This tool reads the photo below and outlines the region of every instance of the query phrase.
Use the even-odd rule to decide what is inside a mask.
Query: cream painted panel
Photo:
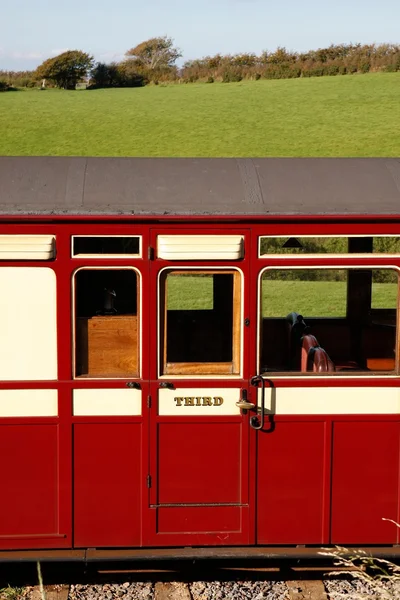
[[[58,397],[57,390],[47,389],[27,389],[23,390],[0,390],[0,417],[49,417],[58,415]]]
[[[158,257],[167,260],[191,260],[195,259],[199,260],[206,259],[233,260],[242,258],[244,254],[244,248],[243,244],[244,240],[243,236],[219,236],[211,235],[195,236],[166,235],[162,236],[158,236]]]
[[[396,414],[400,413],[400,388],[364,387],[338,387],[322,388],[312,387],[276,388],[272,390],[266,386],[265,393],[265,408],[267,413],[285,415],[314,414]],[[258,397],[259,407],[261,404],[261,390],[259,389]]]
[[[102,388],[100,389],[77,389],[73,390],[73,415],[78,416],[132,416],[141,415],[142,410],[141,406],[142,394],[141,390],[134,389],[112,388]]]
[[[0,267],[0,380],[52,380],[57,378],[57,336],[56,313],[56,277],[53,269],[42,267]]]
[[[158,414],[163,416],[172,415],[192,416],[207,415],[211,416],[230,415],[240,415],[240,409],[235,405],[240,399],[241,392],[240,388],[199,388],[178,388],[174,390],[166,389],[159,390],[158,395],[159,403]]]
[[[50,235],[38,235],[34,236],[26,235],[0,235],[0,260],[49,260],[55,257],[55,237]]]

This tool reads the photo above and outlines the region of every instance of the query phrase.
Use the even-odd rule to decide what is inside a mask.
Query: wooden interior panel
[[[89,376],[138,376],[138,320],[136,315],[107,315],[105,316],[95,316],[88,318],[78,318],[77,323],[77,373]]]

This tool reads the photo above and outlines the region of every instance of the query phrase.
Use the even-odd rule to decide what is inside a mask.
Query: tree
[[[119,87],[121,84],[121,79],[119,71],[119,65],[115,63],[108,64],[97,62],[91,73],[91,83],[96,87],[104,88],[105,87]]]
[[[86,76],[93,66],[93,57],[86,53],[78,50],[74,50],[65,52],[53,58],[50,58],[43,62],[36,70],[36,77],[39,79],[49,79],[55,82],[58,87],[65,89],[75,89],[76,85],[82,78]]]
[[[97,62],[91,73],[91,89],[110,87],[139,87],[145,85],[146,81],[143,75],[136,72],[133,65],[128,61],[117,64],[115,63],[108,64]]]
[[[162,37],[155,37],[141,43],[127,51],[126,54],[127,58],[135,61],[137,65],[150,71],[157,70],[171,69],[175,64],[176,60],[182,56],[180,49],[176,48],[172,39],[166,36]]]

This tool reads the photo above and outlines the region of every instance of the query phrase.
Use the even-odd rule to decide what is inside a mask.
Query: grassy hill
[[[80,155],[103,156],[384,156],[400,156],[400,73],[362,75],[216,84],[200,84],[157,86],[134,89],[117,89],[85,91],[33,90],[0,94],[0,155]]]

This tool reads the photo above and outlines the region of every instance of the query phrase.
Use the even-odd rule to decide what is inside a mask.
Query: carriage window
[[[72,257],[92,257],[96,258],[106,256],[113,257],[136,256],[140,255],[140,236],[73,236],[72,241]]]
[[[400,254],[400,236],[364,236],[334,237],[290,236],[268,237],[264,236],[260,238],[260,256],[282,254],[298,255],[311,254],[388,254]]]
[[[160,283],[160,309],[161,353],[162,374],[227,374],[239,374],[240,370],[241,277],[239,272],[231,270],[221,271],[187,271],[177,270],[163,273]]]
[[[139,309],[138,276],[133,269],[81,269],[75,275],[74,287],[75,291],[75,376],[80,377],[92,377],[96,378],[107,377],[139,377],[139,327],[138,323]]]
[[[304,374],[333,373],[344,375],[356,372],[398,372],[397,343],[398,275],[395,269],[268,269],[263,273],[261,285],[260,356],[260,372],[300,372]]]

